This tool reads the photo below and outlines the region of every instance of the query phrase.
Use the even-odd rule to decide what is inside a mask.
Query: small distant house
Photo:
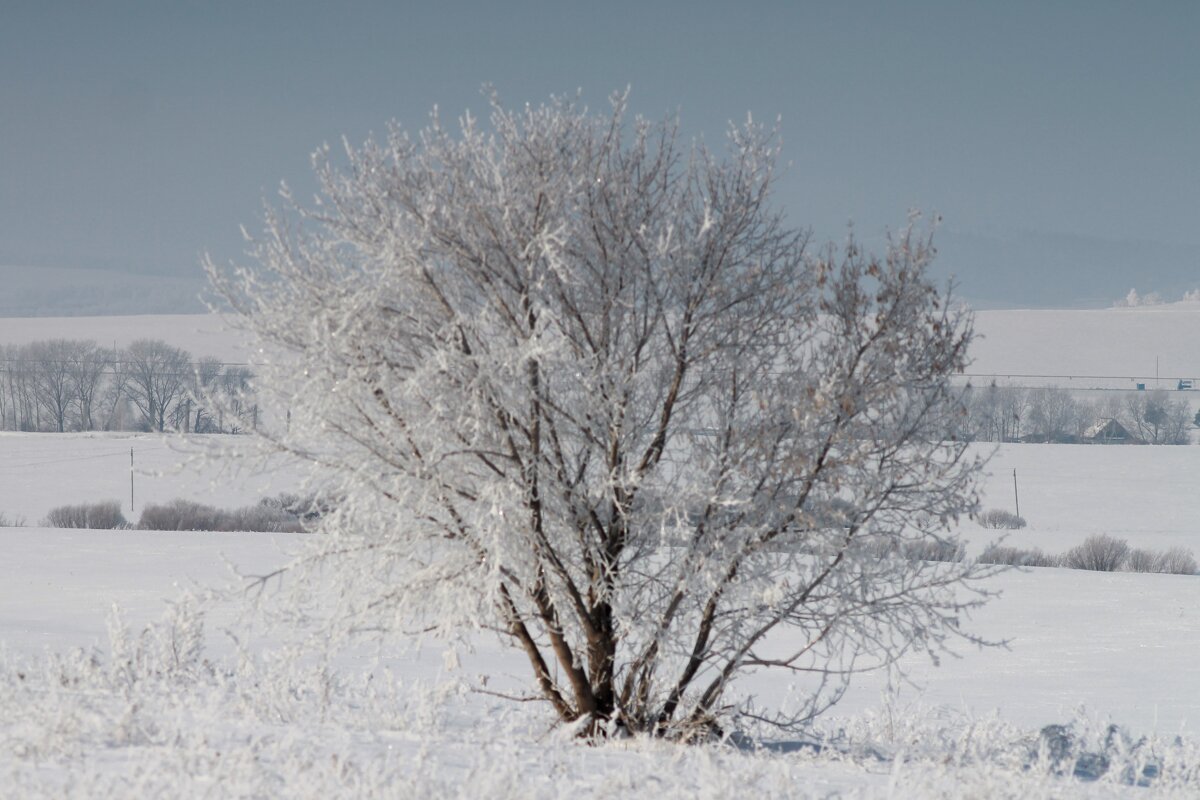
[[[1084,432],[1081,438],[1084,443],[1109,444],[1125,444],[1136,443],[1140,441],[1135,437],[1116,419],[1108,418],[1103,418],[1098,420]]]

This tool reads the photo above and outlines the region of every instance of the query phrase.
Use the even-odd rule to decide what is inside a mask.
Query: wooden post
[[[1016,511],[1016,515],[1020,517],[1019,508],[1019,498],[1017,480],[1017,471],[1014,467],[1013,471],[1014,497]]]
[[[134,512],[134,451],[131,446],[130,451],[130,504],[131,517]]]

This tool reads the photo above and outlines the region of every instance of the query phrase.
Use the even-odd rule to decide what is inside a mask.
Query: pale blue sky
[[[332,3],[286,2],[29,2],[7,2],[0,23],[0,263],[117,268],[192,275],[204,250],[225,261],[242,255],[238,225],[256,226],[261,203],[284,179],[301,191],[309,188],[309,155],[321,142],[364,138],[393,118],[419,128],[435,103],[449,116],[484,108],[479,86],[490,81],[514,105],[582,88],[586,103],[601,107],[610,91],[631,85],[634,110],[652,116],[678,111],[685,131],[716,142],[731,119],[781,117],[788,170],[777,196],[797,225],[811,226],[820,238],[841,238],[848,220],[867,238],[902,223],[910,206],[943,214],[939,270],[958,274],[961,294],[983,306],[1107,304],[1131,287],[1173,295],[1200,285],[1200,2],[678,2]]]

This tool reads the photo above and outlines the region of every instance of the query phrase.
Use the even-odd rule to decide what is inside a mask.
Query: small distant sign
[[[1178,382],[1177,389],[1182,391],[1183,390],[1193,390],[1193,379],[1180,379]]]
[[[1136,383],[1136,389],[1139,391],[1145,391],[1146,385],[1145,383]]]

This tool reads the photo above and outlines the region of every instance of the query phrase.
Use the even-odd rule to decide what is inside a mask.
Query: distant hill
[[[1156,367],[1164,388],[1174,388],[1179,379],[1194,379],[1200,388],[1200,300],[1140,307],[1093,310],[988,310],[976,312],[976,338],[970,349],[972,363],[967,372],[984,382],[994,377],[1002,382],[1009,376],[1055,376],[1054,381],[1018,380],[1025,385],[1044,383],[1080,388],[1100,387],[1133,389],[1136,382],[1148,382],[1152,388]],[[212,314],[178,315],[110,315],[0,318],[0,344],[20,344],[52,338],[93,339],[103,344],[124,347],[135,338],[158,338],[199,355],[213,355],[228,361],[251,361],[252,338],[231,326],[229,318]],[[1116,381],[1098,381],[1082,376],[1110,376]],[[1077,376],[1068,382],[1057,376]]]
[[[1137,382],[1174,389],[1179,379],[1194,379],[1200,387],[1200,301],[1097,310],[1001,310],[981,311],[976,314],[976,339],[971,348],[972,363],[967,372],[980,376],[1038,375],[1055,376],[1111,376],[1123,380],[1101,381],[1085,378],[1069,381],[1057,380],[1045,382],[1071,387],[1101,386],[1132,389]]]
[[[142,338],[159,339],[189,351],[195,356],[212,356],[227,362],[240,363],[249,360],[253,348],[250,339],[245,332],[234,329],[226,317],[216,314],[170,315],[112,315],[59,317],[0,317],[0,345],[20,345],[57,338],[92,340],[104,346],[119,348],[127,347],[133,340]]]
[[[93,269],[77,269],[36,266],[0,266],[0,317],[48,317],[159,314],[201,314],[207,310],[198,298],[206,284],[198,278],[159,276]]]

